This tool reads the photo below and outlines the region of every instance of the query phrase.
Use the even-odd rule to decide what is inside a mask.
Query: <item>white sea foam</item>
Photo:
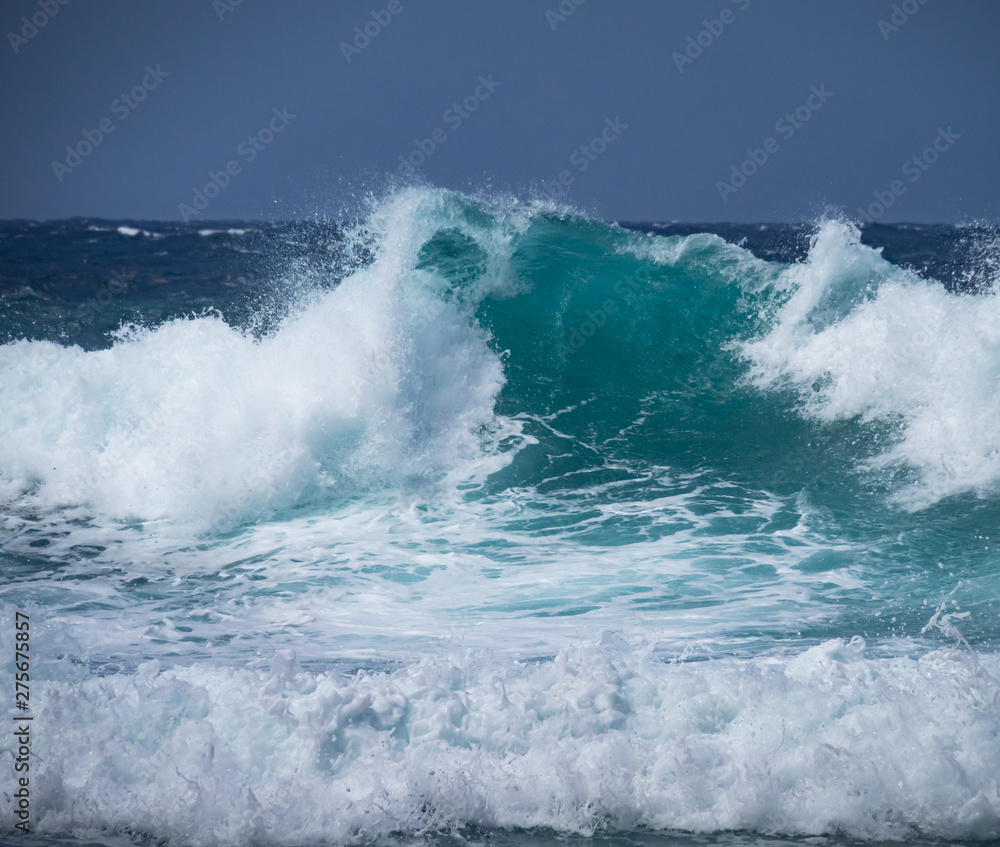
[[[156,239],[165,238],[164,234],[122,225],[118,227],[117,230],[118,234],[128,237],[135,237],[141,235],[145,237]]]
[[[259,341],[210,315],[166,323],[154,329],[124,328],[112,348],[93,352],[41,342],[22,341],[0,347],[0,495],[42,508],[85,505],[106,516],[122,519],[167,519],[204,528],[228,528],[285,506],[410,477],[432,477],[477,454],[481,430],[493,423],[493,402],[504,381],[501,364],[470,312],[487,289],[504,285],[498,278],[456,299],[436,275],[415,269],[419,248],[441,223],[439,195],[413,192],[386,204],[372,222],[382,239],[375,263],[356,272],[331,292],[312,299],[273,334]]]
[[[553,653],[570,639],[607,627],[650,638],[662,652],[697,644],[705,648],[832,624],[866,594],[857,545],[833,542],[809,527],[811,516],[794,517],[778,499],[756,499],[723,486],[675,492],[640,501],[591,504],[579,509],[527,492],[467,501],[446,484],[404,496],[365,497],[329,512],[263,523],[239,534],[194,544],[179,528],[160,525],[131,528],[71,525],[60,514],[47,523],[10,517],[0,523],[8,555],[31,558],[43,543],[59,592],[38,581],[23,590],[45,604],[45,619],[68,624],[90,659],[203,658],[240,662],[248,654],[281,646],[296,649],[303,660],[320,661],[333,653],[365,660],[411,661],[445,642],[478,648],[501,644],[524,655]],[[808,565],[814,557],[835,557],[838,563],[815,571]],[[771,541],[761,544],[760,530],[776,518],[785,526],[767,530]],[[607,540],[588,544],[591,534]]]
[[[33,812],[37,833],[119,829],[190,844],[359,843],[462,826],[549,827],[565,832],[651,828],[703,832],[734,829],[787,834],[843,833],[863,839],[1000,836],[1000,698],[1000,659],[947,649],[891,659],[867,657],[862,639],[832,640],[794,656],[663,663],[610,632],[598,643],[578,645],[547,661],[522,663],[489,652],[439,656],[389,672],[304,672],[287,651],[276,654],[268,671],[201,666],[166,669],[151,661],[132,673],[92,678],[66,662],[36,663],[32,678]],[[0,805],[0,823],[13,825],[9,798]],[[8,606],[0,632],[13,633]]]
[[[916,509],[961,492],[995,493],[1000,482],[1000,430],[994,424],[1000,412],[1000,296],[993,292],[976,295],[949,293],[942,285],[895,266],[881,258],[880,251],[861,245],[854,226],[828,221],[816,231],[807,261],[791,266],[779,281],[788,294],[767,332],[743,345],[742,351],[751,364],[751,380],[762,388],[791,387],[802,393],[805,414],[827,421],[855,418],[897,426],[899,435],[891,447],[871,461],[874,468],[899,467],[915,470],[920,478],[896,497],[907,508]]]

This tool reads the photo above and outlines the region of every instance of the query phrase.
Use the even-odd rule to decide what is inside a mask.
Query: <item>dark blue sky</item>
[[[5,0],[0,11],[0,104],[5,119],[0,162],[0,217],[54,218],[80,215],[148,219],[288,218],[338,214],[368,192],[380,193],[408,159],[428,183],[459,189],[549,193],[605,218],[634,221],[808,221],[831,209],[886,221],[963,222],[1000,219],[1000,114],[1000,3],[990,0],[774,0],[439,2],[432,0],[145,0]]]

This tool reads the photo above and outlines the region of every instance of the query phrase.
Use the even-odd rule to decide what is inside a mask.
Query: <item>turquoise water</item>
[[[820,221],[812,229],[756,227],[728,240],[706,232],[665,235],[608,225],[556,208],[421,189],[388,196],[353,226],[172,225],[81,221],[4,227],[0,364],[0,641],[12,656],[15,610],[31,614],[36,715],[33,830],[42,836],[146,838],[181,843],[380,843],[458,839],[502,844],[593,837],[611,844],[817,836],[835,839],[990,839],[1000,834],[1000,665],[997,649],[1000,334],[993,235],[985,230],[884,228],[885,251],[845,221]]]

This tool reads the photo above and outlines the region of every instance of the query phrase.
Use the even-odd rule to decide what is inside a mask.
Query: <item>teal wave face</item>
[[[771,267],[712,235],[667,239],[644,239],[623,231],[601,230],[574,222],[546,219],[538,222],[519,244],[511,260],[516,274],[529,291],[518,298],[487,302],[480,317],[494,333],[498,349],[510,350],[505,366],[509,382],[499,401],[501,411],[548,416],[560,411],[559,430],[585,443],[608,459],[654,462],[690,472],[714,464],[725,454],[754,448],[745,436],[768,410],[739,383],[745,369],[733,344],[755,324],[739,278],[753,274],[752,282],[764,283],[777,274]]]
[[[618,461],[667,465],[684,474],[712,469],[722,473],[739,472],[747,485],[786,492],[802,486],[804,465],[819,475],[849,468],[864,451],[852,442],[865,432],[851,425],[821,429],[795,412],[800,400],[789,393],[769,396],[748,381],[749,365],[740,345],[766,330],[770,316],[788,293],[782,289],[787,266],[761,261],[747,251],[709,234],[667,238],[647,237],[578,218],[536,212],[525,227],[505,243],[504,268],[491,272],[510,281],[505,296],[482,299],[476,319],[491,332],[493,349],[504,354],[505,385],[496,405],[501,415],[558,416],[558,431],[580,451],[575,460],[582,466]],[[469,234],[450,229],[431,238],[421,248],[419,267],[442,276],[452,291],[461,291],[490,273],[488,252]],[[536,456],[552,448],[543,444],[521,452],[505,482],[529,483],[554,471]],[[544,440],[557,437],[535,426],[531,434]],[[563,472],[573,470],[573,461],[566,461]]]

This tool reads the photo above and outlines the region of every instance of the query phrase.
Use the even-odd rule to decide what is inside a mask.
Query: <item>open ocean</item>
[[[422,188],[387,195],[352,223],[182,223],[90,220],[0,222],[0,641],[4,714],[19,718],[14,683],[17,612],[30,619],[30,837],[16,831],[14,720],[0,736],[3,844],[349,845],[675,847],[828,844],[883,840],[982,843],[1000,838],[1000,238],[988,227],[855,225],[835,218],[804,225],[609,225],[556,206]]]

